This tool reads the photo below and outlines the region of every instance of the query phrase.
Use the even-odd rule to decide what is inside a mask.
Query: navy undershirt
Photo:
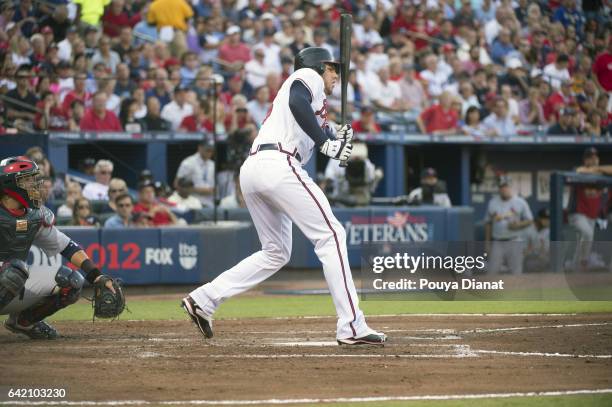
[[[311,106],[312,100],[312,96],[309,89],[299,80],[295,80],[291,85],[289,99],[289,107],[296,121],[302,130],[314,141],[316,146],[319,147],[326,141],[334,138],[330,128],[322,129],[318,123]]]

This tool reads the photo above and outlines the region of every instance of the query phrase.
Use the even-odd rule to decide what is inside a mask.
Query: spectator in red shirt
[[[223,103],[226,110],[231,110],[231,104],[232,100],[235,95],[242,94],[242,90],[246,81],[238,74],[234,75],[228,82],[228,90],[219,94],[219,98]]]
[[[77,73],[74,78],[74,89],[67,93],[63,100],[62,107],[65,112],[68,112],[71,106],[73,101],[77,100],[81,101],[85,105],[89,105],[91,97],[91,93],[87,92],[86,87],[86,83],[87,75],[84,73]]]
[[[206,99],[202,99],[197,103],[193,104],[194,108],[194,113],[191,115],[184,118],[179,126],[179,130],[189,132],[213,131],[213,124],[210,118],[210,108],[209,103]]]
[[[427,134],[453,134],[458,133],[458,112],[454,109],[452,109],[452,97],[450,93],[445,91],[439,96],[439,104],[434,105],[422,112],[420,116],[417,119],[417,123],[422,133]]]
[[[427,23],[426,19],[422,16],[417,16],[415,23],[408,28],[409,36],[414,43],[416,51],[420,51],[429,46],[429,42],[431,38],[429,30],[427,28]]]
[[[119,36],[121,28],[125,26],[132,27],[141,20],[141,16],[138,13],[131,16],[125,11],[125,0],[113,0],[111,4],[106,9],[106,11],[102,18],[103,28],[104,34],[112,38]]]
[[[41,100],[37,104],[37,111],[34,122],[37,128],[43,130],[57,131],[62,130],[68,130],[68,118],[66,113],[59,104],[56,95],[49,91],[46,91],[43,95]]]
[[[238,94],[233,97],[231,102],[230,111],[226,115],[224,119],[224,123],[226,131],[229,134],[237,130],[243,129],[250,125],[255,125],[255,124],[248,111],[247,106],[247,100],[244,95]]]
[[[116,115],[111,111],[106,109],[107,97],[106,93],[102,91],[99,91],[94,94],[92,108],[88,109],[81,120],[80,126],[81,130],[100,131],[113,131],[122,132],[123,129]]]
[[[415,5],[411,2],[405,1],[402,6],[397,8],[397,13],[394,19],[391,27],[391,31],[394,32],[398,31],[403,28],[403,29],[407,30],[411,29],[411,25],[414,20],[416,16],[417,12]]]
[[[155,196],[155,187],[153,182],[149,180],[146,180],[139,185],[138,192],[138,201],[134,207],[133,212],[143,214],[139,216],[146,218],[149,226],[168,226],[176,224],[177,220],[176,216],[171,212],[169,208],[158,203]]]
[[[596,108],[600,113],[602,117],[602,121],[601,125],[604,130],[609,128],[612,132],[612,112],[608,112],[607,107],[609,103],[609,95],[606,93],[601,93],[597,99]]]
[[[380,126],[376,123],[375,118],[374,112],[372,108],[368,106],[364,106],[361,110],[361,115],[359,120],[353,121],[352,126],[353,130],[357,133],[361,133],[376,134],[381,132]]]
[[[598,84],[607,92],[612,92],[612,36],[609,36],[608,41],[608,47],[607,51],[603,52],[597,56],[593,65],[593,72],[597,78]]]
[[[547,99],[544,105],[544,114],[547,121],[551,122],[555,122],[558,118],[558,112],[562,107],[566,106],[574,105],[576,101],[572,94],[571,87],[571,82],[566,80],[562,82],[559,90],[551,94]]]
[[[245,43],[241,42],[240,35],[240,28],[234,25],[229,27],[226,31],[226,40],[219,48],[218,57],[225,71],[229,73],[235,73],[241,70],[244,66],[251,58],[250,48]]]

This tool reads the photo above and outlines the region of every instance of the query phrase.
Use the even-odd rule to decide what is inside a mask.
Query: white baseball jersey
[[[327,125],[327,103],[322,76],[312,69],[308,68],[302,68],[290,75],[280,88],[266,119],[265,119],[253,144],[253,151],[259,144],[276,143],[281,143],[283,150],[291,152],[297,151],[302,158],[301,165],[307,163],[311,156],[315,145],[314,141],[304,132],[296,121],[289,107],[289,100],[291,85],[297,80],[302,82],[310,91],[312,99],[311,107],[315,113],[319,125],[324,129]]]
[[[222,302],[257,285],[278,271],[290,260],[292,244],[292,228],[293,222],[314,245],[315,252],[322,264],[324,273],[338,316],[336,339],[359,338],[374,332],[367,325],[359,302],[348,260],[345,229],[336,218],[324,193],[308,174],[293,153],[300,153],[302,165],[311,157],[315,143],[298,125],[289,107],[290,87],[298,79],[310,90],[312,97],[311,106],[321,127],[327,126],[327,113],[323,79],[314,69],[304,68],[297,71],[285,81],[275,99],[273,105],[254,142],[251,153],[242,166],[240,172],[240,184],[244,199],[261,242],[261,249],[224,272],[211,282],[191,291],[190,296],[206,315],[212,315]],[[268,149],[260,151],[256,148],[262,144],[280,144],[282,151]]]

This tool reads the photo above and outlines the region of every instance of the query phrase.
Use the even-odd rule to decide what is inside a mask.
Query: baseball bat
[[[341,124],[343,125],[347,124],[347,117],[348,113],[347,104],[347,92],[348,80],[351,57],[351,46],[352,24],[352,15],[346,13],[341,15],[340,37],[341,69]],[[344,160],[340,162],[340,167],[345,167],[349,164]]]

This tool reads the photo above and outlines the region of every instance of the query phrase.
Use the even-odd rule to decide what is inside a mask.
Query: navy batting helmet
[[[325,70],[325,64],[331,64],[335,66],[336,72],[339,72],[340,68],[340,63],[334,60],[332,55],[327,49],[320,47],[309,47],[302,50],[296,55],[294,65],[294,71],[303,68],[311,68],[321,75]]]
[[[26,157],[22,156],[10,157],[0,161],[0,192],[5,194],[20,202],[24,207],[28,208],[32,207],[39,208],[42,204],[42,196],[41,191],[42,181],[37,164]]]

